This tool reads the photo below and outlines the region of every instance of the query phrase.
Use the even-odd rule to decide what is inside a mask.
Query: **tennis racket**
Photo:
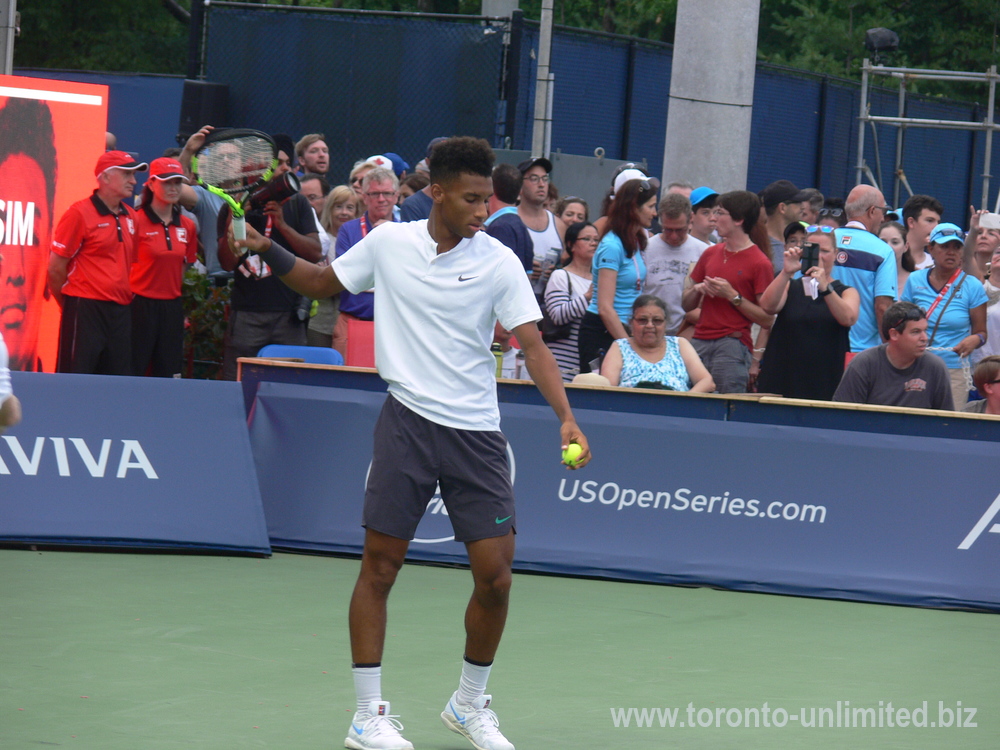
[[[247,199],[253,190],[270,179],[277,165],[277,151],[275,143],[270,136],[260,131],[248,129],[224,129],[211,131],[206,137],[203,145],[192,158],[192,171],[197,175],[198,183],[227,202],[232,212],[234,237],[241,240],[246,239],[245,214]]]

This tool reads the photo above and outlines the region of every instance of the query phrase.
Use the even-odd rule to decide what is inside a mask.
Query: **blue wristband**
[[[296,256],[286,249],[271,240],[269,249],[259,254],[261,259],[269,266],[274,274],[278,276],[283,276],[288,274],[294,267],[296,260]]]

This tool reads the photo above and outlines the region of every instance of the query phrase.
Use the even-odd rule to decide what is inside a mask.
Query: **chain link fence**
[[[228,124],[290,134],[294,140],[311,131],[324,133],[332,164],[328,175],[332,184],[345,183],[355,161],[389,151],[399,154],[413,166],[424,157],[427,143],[434,137],[460,134],[481,137],[495,143],[505,115],[498,103],[503,72],[504,38],[508,23],[480,17],[447,16],[448,20],[427,15],[278,7],[218,2],[209,6],[205,67],[206,79],[229,84]]]

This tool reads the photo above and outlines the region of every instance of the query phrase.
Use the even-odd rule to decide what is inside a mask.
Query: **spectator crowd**
[[[1000,413],[1000,306],[1000,216],[971,209],[966,227],[940,222],[946,208],[931,195],[914,195],[894,209],[874,186],[858,185],[841,199],[779,179],[761,190],[724,192],[682,181],[662,186],[634,163],[620,166],[597,212],[566,185],[557,190],[551,161],[537,156],[517,165],[497,164],[484,230],[512,250],[530,281],[543,314],[539,325],[566,381],[696,392],[771,393],[791,398]],[[213,128],[207,126],[148,165],[124,151],[109,149],[95,165],[96,189],[59,218],[51,243],[48,289],[62,305],[58,371],[178,377],[182,369],[181,275],[191,264],[233,289],[224,346],[223,378],[235,379],[237,358],[255,355],[267,344],[331,347],[347,357],[351,336],[369,336],[375,321],[375,289],[318,300],[305,299],[283,284],[260,258],[238,253],[229,230],[231,213],[226,202],[197,183],[195,155]],[[426,163],[441,138],[433,139],[414,167],[395,152],[361,158],[341,180],[330,174],[329,149],[321,132],[297,139],[278,134],[275,179],[293,172],[300,188],[289,197],[247,210],[247,224],[308,262],[326,266],[383,223],[426,221],[437,196]],[[503,356],[502,376],[527,377],[518,363],[517,340],[498,326],[495,342]],[[149,171],[138,199],[133,198],[138,177]]]

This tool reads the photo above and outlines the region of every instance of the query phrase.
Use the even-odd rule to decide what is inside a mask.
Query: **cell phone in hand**
[[[1000,214],[989,212],[980,215],[980,227],[984,229],[1000,229]]]
[[[801,263],[800,270],[803,275],[811,268],[819,265],[819,255],[820,247],[818,243],[804,243],[802,246]]]

